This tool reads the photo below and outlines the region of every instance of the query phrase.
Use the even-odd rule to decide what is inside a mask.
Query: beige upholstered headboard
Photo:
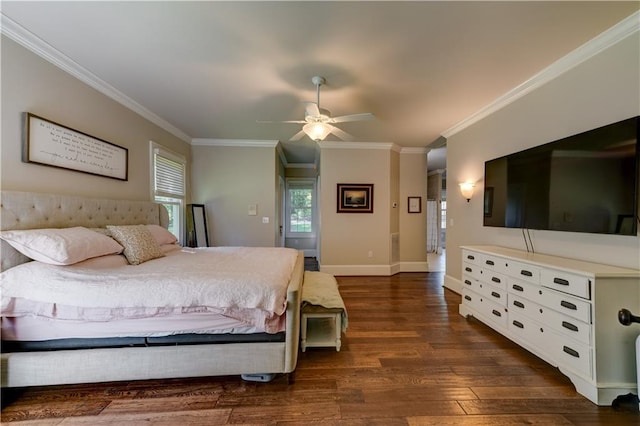
[[[104,199],[73,196],[12,191],[1,191],[0,196],[0,230],[51,228],[61,228],[77,226],[92,228],[103,227],[111,225],[157,224],[167,228],[169,221],[168,213],[165,207],[160,204],[148,201],[139,201]],[[0,241],[1,259],[0,269],[4,270],[30,260],[5,242]]]

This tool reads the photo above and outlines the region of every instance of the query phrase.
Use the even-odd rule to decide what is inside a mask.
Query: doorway
[[[317,192],[316,179],[310,178],[287,178],[285,184],[285,189],[284,202],[285,206],[284,225],[284,246],[303,251],[305,257],[317,258],[317,231],[318,225]]]
[[[427,258],[429,271],[445,271],[446,263],[446,232],[447,210],[446,147],[442,146],[431,149],[427,155],[428,170],[427,183]]]

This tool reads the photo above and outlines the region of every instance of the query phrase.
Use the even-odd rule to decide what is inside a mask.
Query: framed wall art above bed
[[[23,141],[23,162],[33,163],[76,171],[121,180],[128,181],[128,149],[54,122],[27,112],[22,114],[24,122]]]

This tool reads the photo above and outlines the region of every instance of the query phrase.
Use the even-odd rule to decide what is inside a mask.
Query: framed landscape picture
[[[357,184],[337,183],[337,194],[338,198],[337,203],[337,213],[373,213],[373,184]]]

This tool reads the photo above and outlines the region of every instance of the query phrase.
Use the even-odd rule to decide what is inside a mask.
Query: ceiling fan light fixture
[[[303,126],[303,130],[312,140],[316,141],[320,141],[325,139],[331,132],[332,128],[331,126],[321,122],[314,122],[312,123],[308,123]]]

